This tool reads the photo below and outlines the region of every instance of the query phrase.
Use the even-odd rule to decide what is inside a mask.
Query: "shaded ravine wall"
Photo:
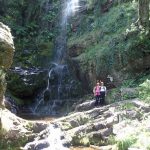
[[[6,88],[6,79],[5,81],[6,72],[10,67],[12,63],[14,52],[14,47],[13,38],[10,31],[9,27],[0,22],[0,107],[2,107],[2,100],[3,102],[4,95]]]

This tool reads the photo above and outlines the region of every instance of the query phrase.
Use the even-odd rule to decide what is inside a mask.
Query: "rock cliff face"
[[[0,22],[0,107],[2,106],[2,102],[6,87],[6,83],[5,78],[6,70],[9,69],[12,63],[14,51],[14,47],[13,38],[11,34],[10,30],[7,26]]]
[[[104,0],[100,1],[97,0],[93,1],[86,1],[83,6],[87,9],[82,9],[71,21],[71,29],[69,33],[67,46],[68,48],[68,56],[70,59],[74,73],[81,82],[83,88],[87,91],[91,92],[96,80],[103,80],[108,89],[119,86],[126,80],[137,77],[141,74],[150,71],[150,64],[148,60],[150,60],[150,52],[149,47],[147,43],[149,43],[149,37],[143,36],[142,42],[140,39],[140,32],[138,28],[133,26],[138,18],[137,7],[138,3],[134,1],[134,8],[131,1],[127,0],[121,0],[121,7],[120,6],[117,0]],[[113,81],[109,81],[109,76],[113,77]],[[124,9],[119,9],[122,7]],[[130,17],[127,15],[130,14]]]

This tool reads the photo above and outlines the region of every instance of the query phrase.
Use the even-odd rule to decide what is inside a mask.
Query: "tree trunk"
[[[139,6],[138,11],[139,9],[139,15],[138,13],[139,17],[139,25],[143,27],[145,30],[149,30],[149,0],[139,0]]]

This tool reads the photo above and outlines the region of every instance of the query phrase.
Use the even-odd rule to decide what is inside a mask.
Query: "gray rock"
[[[35,122],[33,125],[32,130],[34,133],[38,133],[42,131],[48,127],[48,125],[44,123]]]
[[[93,101],[88,101],[84,103],[80,104],[76,106],[75,111],[80,111],[78,112],[82,111],[86,111],[90,109],[94,108],[95,100],[91,100]]]
[[[34,96],[38,89],[42,88],[42,87],[46,86],[48,71],[44,69],[34,68],[27,69],[19,67],[15,67],[14,69],[9,70],[8,75],[8,80],[7,78],[8,85],[8,89],[16,96],[22,98],[31,96],[32,97]]]

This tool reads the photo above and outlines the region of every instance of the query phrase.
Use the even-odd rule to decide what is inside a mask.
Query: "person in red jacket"
[[[101,82],[97,81],[96,85],[93,89],[93,91],[96,101],[95,102],[95,106],[99,105],[100,103],[100,89],[101,91],[100,83]]]

